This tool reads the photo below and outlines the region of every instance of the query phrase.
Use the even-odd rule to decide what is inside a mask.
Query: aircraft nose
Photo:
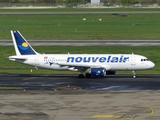
[[[149,64],[150,68],[152,68],[156,65],[152,62],[150,62],[150,66]]]

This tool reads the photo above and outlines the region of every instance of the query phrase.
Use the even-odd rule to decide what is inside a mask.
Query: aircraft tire
[[[78,77],[79,78],[84,78],[84,75],[83,74],[79,74]]]
[[[87,73],[86,74],[86,78],[91,78],[91,74]]]

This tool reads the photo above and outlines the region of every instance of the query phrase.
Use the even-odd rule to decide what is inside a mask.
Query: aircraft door
[[[136,65],[136,57],[133,55],[132,54],[131,61],[131,65]]]

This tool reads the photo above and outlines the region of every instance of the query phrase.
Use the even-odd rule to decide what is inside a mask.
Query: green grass
[[[70,52],[70,54],[85,54],[83,53],[90,54],[113,54],[120,54],[118,53],[126,54],[124,53],[129,54],[133,52],[133,53],[143,55],[147,57],[152,61],[154,62],[156,66],[153,69],[144,71],[137,71],[138,74],[160,74],[160,61],[159,63],[160,58],[159,55],[160,47],[152,46],[144,46],[146,47],[138,46],[139,47],[133,46],[126,47],[120,46],[121,47],[102,46],[89,46],[85,47],[81,46],[80,47],[76,46],[65,46],[61,47],[57,46],[48,46],[44,47],[40,46],[38,47],[34,47],[35,50],[40,53],[46,53],[51,54],[49,53],[55,54],[59,54],[63,53],[64,54]],[[43,69],[35,70],[34,67],[18,63],[11,61],[9,61],[6,57],[10,56],[15,54],[14,49],[13,47],[7,46],[1,46],[0,49],[0,55],[1,53],[0,62],[0,74],[9,74],[7,73],[16,74],[39,74],[77,74],[80,72],[61,71],[53,70],[49,70]],[[119,74],[131,74],[131,71],[120,71],[116,73]],[[31,73],[30,70],[33,69],[33,72]]]
[[[45,40],[46,39],[66,40],[70,39],[75,40],[92,40],[96,39],[101,40],[109,40],[134,39],[132,40],[139,39],[141,40],[146,39],[151,39],[155,40],[160,39],[160,28],[159,30],[160,22],[160,15],[158,14],[143,14],[121,15],[103,15],[99,14],[95,15],[89,14],[91,15],[1,15],[0,25],[0,39],[11,39],[10,30],[19,30],[23,35],[26,39],[30,39],[34,40],[39,39]],[[81,20],[84,18],[88,19],[85,21]],[[103,19],[100,23],[99,18]],[[4,33],[3,29],[7,30]]]
[[[0,86],[0,90],[22,90],[24,88],[20,87],[16,87],[4,86]]]

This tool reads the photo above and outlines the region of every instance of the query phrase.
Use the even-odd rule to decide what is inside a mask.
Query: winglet
[[[11,31],[12,39],[14,44],[15,50],[17,56],[24,55],[34,55],[38,54],[30,45],[21,34],[19,31],[13,30],[15,31]]]

